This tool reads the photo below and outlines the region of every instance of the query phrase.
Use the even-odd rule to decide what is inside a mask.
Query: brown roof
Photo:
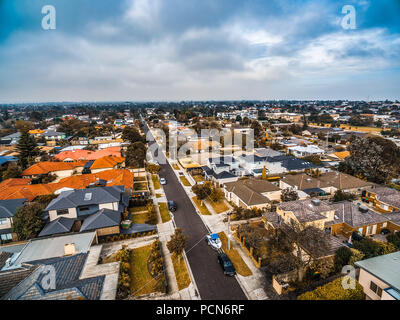
[[[299,200],[281,203],[277,207],[284,211],[289,211],[293,213],[297,220],[301,223],[310,222],[319,220],[327,218],[321,213],[324,213],[333,210],[333,208],[323,201],[319,201],[319,205],[315,204],[312,199],[308,199],[304,200]]]
[[[16,286],[31,274],[38,266],[27,266],[25,267],[21,267],[21,268],[3,271],[0,272],[0,299],[9,292],[12,288]]]
[[[344,190],[350,189],[361,188],[374,185],[373,183],[369,182],[359,179],[347,174],[335,171],[332,171],[327,173],[323,174],[317,178],[303,173],[295,175],[287,175],[282,178],[282,181],[294,187],[295,185],[299,190],[303,190],[313,188],[324,188],[333,187],[337,189]]]
[[[271,201],[261,193],[275,191],[279,191],[280,189],[268,181],[263,180],[251,179],[246,179],[244,180],[239,180],[235,182],[226,183],[225,186],[226,190],[233,193],[239,197],[247,206],[264,204]]]
[[[393,206],[397,208],[400,208],[400,192],[394,189],[386,187],[379,187],[372,189],[369,191],[376,194],[377,201],[378,200],[386,204]]]
[[[94,161],[94,162],[90,168],[93,169],[113,168],[117,165],[125,161],[125,158],[121,157],[109,156],[104,156]]]

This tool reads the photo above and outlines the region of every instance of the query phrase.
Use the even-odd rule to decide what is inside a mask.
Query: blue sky
[[[246,0],[84,0],[0,0],[0,102],[81,101],[122,101],[257,99],[361,99],[365,100],[400,99],[400,0],[348,0],[344,1],[316,0]],[[42,6],[51,4],[56,8],[56,30],[45,31],[41,28]],[[341,27],[343,5],[353,5],[356,10],[356,30],[346,30]]]

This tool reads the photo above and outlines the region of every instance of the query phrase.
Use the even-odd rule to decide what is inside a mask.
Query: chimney
[[[64,254],[65,256],[72,255],[76,254],[77,253],[75,245],[75,243],[68,243],[70,244],[65,244],[64,247]]]

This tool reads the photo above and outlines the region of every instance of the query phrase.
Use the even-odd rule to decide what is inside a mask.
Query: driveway
[[[184,232],[189,238],[186,250],[188,260],[198,288],[202,300],[245,300],[247,299],[241,288],[235,278],[228,277],[224,275],[221,267],[217,261],[217,253],[210,248],[204,240],[207,230],[201,219],[196,212],[194,207],[169,163],[166,161],[167,164],[161,164],[161,170],[158,176],[166,178],[167,184],[163,186],[167,199],[176,201],[177,206],[177,210],[174,214],[176,226],[182,228]],[[156,142],[148,142],[151,145]],[[146,127],[145,132],[149,129]]]

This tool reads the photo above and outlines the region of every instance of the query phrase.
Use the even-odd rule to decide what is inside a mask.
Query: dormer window
[[[69,214],[69,210],[67,209],[59,209],[61,210],[57,210],[57,215],[65,215]]]

